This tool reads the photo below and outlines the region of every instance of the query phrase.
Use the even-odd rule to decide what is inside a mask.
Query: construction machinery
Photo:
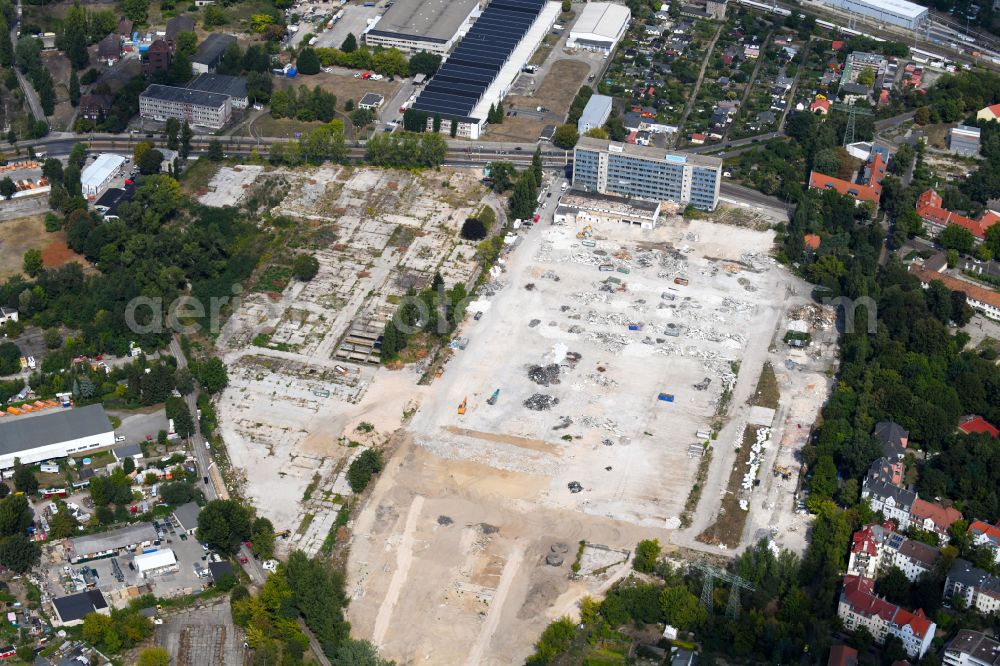
[[[496,404],[500,391],[499,387],[493,393],[490,398],[487,399],[487,404],[491,405],[491,406]]]
[[[592,235],[593,230],[591,225],[588,225],[582,228],[581,231],[577,233],[576,237],[579,239],[589,239]]]
[[[459,406],[457,412],[459,415],[463,415],[466,413],[467,403],[467,397],[463,399],[463,400]]]
[[[789,480],[791,477],[791,472],[788,467],[781,465],[776,465],[774,469],[774,476],[781,476],[785,480]]]

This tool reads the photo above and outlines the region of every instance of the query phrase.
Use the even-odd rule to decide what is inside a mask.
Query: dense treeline
[[[435,167],[443,163],[447,155],[447,143],[443,137],[436,133],[428,132],[418,134],[409,132],[395,132],[391,134],[376,134],[369,139],[366,145],[368,162],[375,166],[404,168],[427,167]]]
[[[211,324],[210,298],[232,297],[232,287],[250,274],[261,252],[259,231],[236,210],[204,207],[192,205],[182,197],[177,182],[165,175],[143,177],[132,202],[121,205],[118,220],[102,221],[82,207],[74,209],[64,218],[52,217],[52,227],[65,229],[69,246],[89,260],[98,271],[86,272],[74,261],[58,268],[42,269],[33,280],[16,274],[0,286],[0,304],[20,310],[22,319],[46,328],[58,324],[81,332],[73,349],[74,354],[127,353],[129,341],[139,341],[142,347],[159,348],[167,338],[167,328],[157,323],[166,320],[168,306],[180,295],[187,294],[202,298],[204,313],[193,313],[191,319],[205,326]],[[145,305],[135,306],[138,297],[145,299]],[[143,328],[130,326],[129,319]]]

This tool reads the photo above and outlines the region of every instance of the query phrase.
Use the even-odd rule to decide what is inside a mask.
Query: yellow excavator
[[[467,404],[467,398],[466,396],[458,407],[458,414],[463,416],[466,412]]]
[[[577,233],[576,237],[579,239],[587,239],[591,237],[593,229],[590,225],[586,225],[581,231]]]

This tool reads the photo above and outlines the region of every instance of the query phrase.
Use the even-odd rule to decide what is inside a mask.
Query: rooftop
[[[623,5],[607,2],[588,2],[584,7],[572,29],[572,33],[586,33],[609,39],[617,37],[623,25],[627,24],[631,15],[629,9]]]
[[[224,105],[228,99],[228,95],[179,87],[151,84],[140,96],[167,101],[217,108]]]
[[[955,652],[969,655],[976,659],[978,663],[1000,666],[1000,643],[982,633],[973,630],[963,629],[948,644],[945,649],[945,653]]]
[[[174,516],[182,528],[189,531],[197,528],[198,515],[201,513],[201,507],[194,502],[189,502],[177,507],[174,511]]]
[[[633,214],[648,217],[659,208],[658,202],[635,199],[626,199],[619,196],[588,192],[573,189],[566,193],[560,200],[558,208],[583,209],[598,208],[622,215]]]
[[[142,450],[138,444],[133,443],[129,444],[125,444],[112,450],[114,457],[119,461],[123,460],[127,457],[142,456]]]
[[[578,127],[583,128],[588,127],[592,128],[601,126],[610,113],[612,106],[613,98],[599,94],[595,94],[590,97],[578,120]]]
[[[898,553],[912,560],[922,563],[928,570],[935,563],[940,556],[940,551],[935,547],[913,539],[906,539],[900,545]]]
[[[466,18],[477,4],[477,0],[397,0],[374,25],[368,33],[383,36],[404,36],[416,37],[429,41],[444,43],[452,39]]]
[[[966,294],[967,298],[1000,309],[1000,293],[941,273],[928,271],[920,267],[916,262],[910,265],[909,272],[925,283],[929,283],[935,280],[939,280],[952,291],[960,291]]]
[[[81,620],[88,614],[109,607],[101,591],[96,589],[53,599],[53,603],[62,622],[66,623]]]
[[[101,186],[111,173],[112,173],[121,167],[125,162],[125,157],[109,153],[104,153],[98,156],[96,160],[85,168],[81,174],[81,185],[85,188],[88,186],[95,188]]]
[[[927,13],[927,7],[903,0],[855,0],[860,4],[867,5],[876,9],[883,10],[887,10],[907,18],[915,19]]]
[[[236,43],[236,37],[232,35],[217,33],[212,33],[200,44],[195,55],[191,62],[210,66],[214,65],[221,57],[230,43]]]
[[[104,552],[137,545],[146,542],[151,542],[157,539],[157,534],[151,523],[144,522],[101,533],[82,536],[74,538],[68,543],[74,558],[81,558]]]
[[[233,568],[231,563],[226,561],[222,561],[218,562],[211,562],[207,565],[214,581],[218,581],[220,577],[228,573],[233,573]]]
[[[88,406],[44,413],[39,415],[4,419],[0,424],[0,455],[10,455],[35,448],[102,434],[114,431],[102,405],[90,405]]]
[[[667,161],[678,164],[684,164],[715,169],[722,168],[722,159],[689,153],[673,153],[659,148],[642,146],[634,144],[620,143],[585,136],[580,138],[576,145],[576,149],[595,150],[604,151],[632,156],[639,158],[660,161]]]
[[[235,98],[246,98],[248,95],[246,80],[242,77],[208,73],[202,73],[194,81],[187,86],[188,89],[225,95]]]

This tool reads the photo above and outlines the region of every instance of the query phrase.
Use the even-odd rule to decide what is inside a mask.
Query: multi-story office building
[[[722,159],[684,153],[674,153],[651,147],[617,143],[583,136],[575,148],[574,159],[573,186],[581,190],[691,206],[703,210],[714,210],[718,203],[722,172]]]
[[[232,104],[230,95],[152,84],[140,96],[140,114],[142,118],[162,121],[172,117],[181,120],[185,120],[190,124],[216,129],[223,127],[231,116]]]

